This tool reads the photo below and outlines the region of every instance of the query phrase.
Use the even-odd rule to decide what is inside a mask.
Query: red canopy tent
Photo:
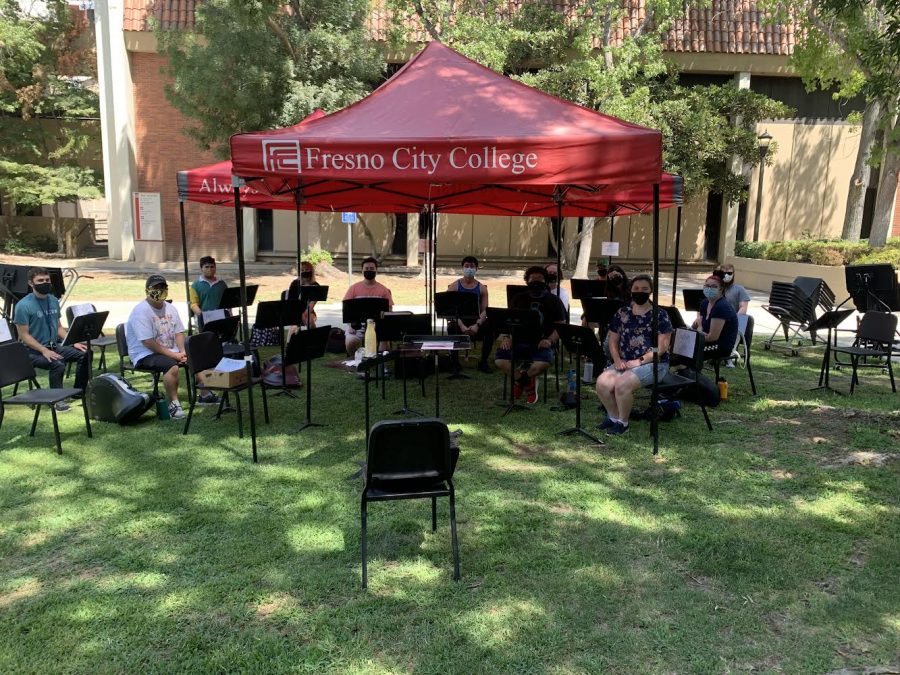
[[[274,195],[293,195],[298,208],[314,210],[367,210],[379,212],[438,212],[493,213],[492,208],[528,214],[530,205],[539,204],[536,215],[608,215],[627,205],[603,198],[642,189],[652,196],[653,215],[654,278],[658,283],[658,245],[660,186],[663,177],[661,132],[616,119],[535,90],[473,62],[438,42],[431,43],[377,90],[354,105],[306,124],[279,130],[238,134],[231,138],[232,170],[256,189]],[[241,285],[244,289],[243,232],[240,189],[234,188],[234,200]],[[602,204],[606,212],[578,213],[592,204]],[[429,299],[434,295],[434,275],[432,270]]]

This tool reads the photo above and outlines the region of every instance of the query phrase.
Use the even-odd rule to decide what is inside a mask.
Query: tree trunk
[[[357,218],[365,236],[369,242],[370,246],[370,255],[378,260],[378,252],[376,243],[372,233],[366,222],[365,217],[360,214],[357,214]]]
[[[856,242],[860,239],[866,191],[870,180],[871,169],[869,162],[873,148],[882,107],[881,102],[877,100],[873,100],[867,105],[862,122],[859,148],[857,153],[853,175],[851,176],[842,234],[843,239]]]
[[[59,215],[58,202],[54,201],[51,207],[51,231],[55,234],[57,245],[57,253],[64,255],[66,254],[66,248],[65,233],[59,219]]]
[[[583,222],[576,266],[573,278],[590,278],[589,273],[593,233],[595,222],[595,218],[591,217],[585,217]]]
[[[898,174],[900,174],[900,153],[892,151],[887,147],[880,169],[881,173],[873,215],[873,219],[869,243],[873,247],[881,247],[885,245],[891,229],[891,217],[898,187]],[[890,128],[885,131],[885,144],[897,131],[898,118],[894,117]]]

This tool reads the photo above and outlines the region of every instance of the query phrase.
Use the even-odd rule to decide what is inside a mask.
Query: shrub
[[[736,242],[735,255],[743,257],[779,261],[808,263],[832,266],[869,263],[889,262],[897,266],[900,256],[900,238],[893,238],[881,249],[871,249],[866,242],[849,242],[841,240],[814,240],[805,238],[795,241],[753,242]]]
[[[322,250],[318,248],[310,248],[301,254],[301,261],[310,263],[316,265],[321,262],[325,262],[329,264],[333,264],[333,257],[330,252]]]

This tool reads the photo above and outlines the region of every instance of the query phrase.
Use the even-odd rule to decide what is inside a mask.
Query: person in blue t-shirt
[[[692,326],[695,330],[700,330],[704,333],[705,341],[705,353],[708,358],[724,358],[730,356],[736,344],[738,336],[738,323],[737,314],[725,295],[726,290],[724,281],[718,276],[714,274],[705,279],[703,291],[705,298],[701,303],[698,314]]]
[[[74,386],[83,390],[88,375],[80,366],[85,356],[86,346],[83,342],[70,346],[61,346],[67,331],[60,326],[60,305],[58,299],[52,295],[52,285],[49,272],[42,268],[34,268],[28,271],[29,285],[33,291],[16,304],[14,318],[20,340],[26,347],[32,363],[35,367],[49,370],[49,388],[62,388],[65,369],[68,362],[78,362]],[[65,411],[70,408],[64,400],[55,406],[58,411]]]

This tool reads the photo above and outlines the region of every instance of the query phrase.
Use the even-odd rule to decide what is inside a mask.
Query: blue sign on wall
[[[341,222],[345,224],[355,224],[357,221],[357,216],[356,212],[342,212],[341,217]]]

